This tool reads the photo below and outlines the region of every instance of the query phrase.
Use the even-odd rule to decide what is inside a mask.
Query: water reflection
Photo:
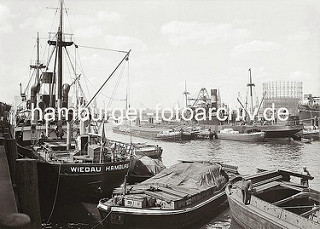
[[[270,169],[286,169],[301,173],[304,164],[315,178],[309,185],[316,190],[320,190],[320,172],[319,168],[320,158],[320,142],[312,142],[312,144],[306,144],[298,142],[288,142],[286,139],[282,140],[275,140],[258,143],[250,143],[222,140],[198,140],[180,143],[157,141],[133,137],[132,142],[146,142],[158,145],[163,148],[163,161],[166,166],[170,166],[176,163],[180,160],[212,160],[238,166],[240,174],[251,174],[256,172],[257,168]],[[232,228],[236,229],[240,228],[236,222],[232,219],[228,210],[227,210],[201,228]],[[130,142],[129,136],[112,133],[111,128],[108,128],[107,135],[109,138]]]

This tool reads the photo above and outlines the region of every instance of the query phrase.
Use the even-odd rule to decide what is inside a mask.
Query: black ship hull
[[[303,129],[303,127],[301,126],[266,126],[268,127],[261,126],[263,127],[259,127],[260,130],[266,133],[265,138],[288,138],[293,136]]]
[[[292,137],[302,130],[304,126],[300,125],[294,125],[290,126],[280,125],[254,125],[256,126],[250,125],[236,125],[234,126],[230,125],[227,125],[223,126],[223,129],[228,128],[232,128],[232,129],[240,132],[241,133],[249,133],[253,131],[260,131],[265,132],[265,139],[283,138],[287,138]]]
[[[137,229],[137,228],[146,229],[152,228],[157,229],[164,228],[168,229],[172,228],[192,228],[197,227],[211,219],[221,211],[226,204],[227,199],[224,192],[221,192],[195,205],[179,210],[158,210],[128,209],[114,207],[111,211],[98,207],[104,228],[112,229],[116,228]]]
[[[42,218],[46,219],[49,215],[56,202],[85,201],[95,201],[103,197],[107,197],[111,196],[113,189],[120,186],[124,181],[125,177],[129,172],[131,160],[127,160],[114,162],[98,163],[49,163],[38,159],[37,163],[38,175],[38,181],[40,205]],[[18,153],[27,156],[34,156],[30,158],[36,158],[36,156],[31,149],[18,145]]]

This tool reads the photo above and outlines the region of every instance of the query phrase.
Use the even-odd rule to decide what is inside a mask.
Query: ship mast
[[[36,66],[37,66],[36,70],[37,68],[36,73],[36,80],[39,81],[39,71],[40,73],[39,67],[40,63],[39,62],[39,32],[37,32],[37,53]]]
[[[50,40],[48,41],[49,45],[55,46],[57,50],[56,49],[57,58],[58,72],[57,70],[58,75],[57,80],[58,80],[57,87],[57,100],[58,98],[57,105],[58,107],[62,107],[63,89],[63,48],[73,45],[73,43],[71,39],[71,34],[68,35],[70,35],[70,39],[69,41],[65,41],[64,39],[65,35],[63,32],[63,9],[64,11],[63,4],[64,0],[60,0],[60,15],[58,31],[56,35],[56,40]]]
[[[62,107],[62,76],[63,68],[62,64],[63,60],[62,54],[63,42],[62,35],[63,37],[63,0],[61,0],[60,3],[60,19],[58,31],[57,35],[57,39],[58,45],[57,44],[58,52],[58,107]]]
[[[188,107],[188,94],[189,94],[191,93],[187,92],[187,88],[186,81],[185,82],[185,90],[183,94],[185,95],[185,99],[186,107]]]
[[[253,87],[256,85],[252,83],[251,70],[251,68],[249,68],[249,72],[250,80],[249,84],[246,85],[249,87],[250,87],[250,92],[251,106],[251,115],[253,112]]]

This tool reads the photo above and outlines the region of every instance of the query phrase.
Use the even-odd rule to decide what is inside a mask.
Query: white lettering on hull
[[[100,167],[70,167],[71,174],[72,173],[98,173],[102,171],[102,168]]]
[[[129,164],[122,164],[118,165],[114,165],[108,166],[105,167],[105,171],[109,171],[120,170],[127,169],[129,168]]]
[[[102,171],[102,167],[96,167],[78,166],[71,166],[70,169],[71,173],[98,173]],[[113,171],[120,170],[129,169],[129,165],[128,163],[126,164],[112,165],[108,165],[105,167],[105,171]]]

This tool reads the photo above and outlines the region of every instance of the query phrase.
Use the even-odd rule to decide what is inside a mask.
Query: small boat
[[[147,156],[154,159],[160,159],[163,151],[162,147],[160,147],[157,145],[149,145],[145,143],[133,143],[134,151],[137,156]]]
[[[320,131],[318,127],[310,126],[306,127],[304,127],[303,131],[302,129],[302,134],[300,131],[299,134],[300,136],[305,139],[319,140],[320,136]]]
[[[229,128],[222,130],[218,133],[217,134],[218,139],[228,140],[241,141],[250,142],[254,142],[263,141],[265,137],[266,134],[263,132],[259,132],[243,133],[239,133],[239,131],[234,131],[233,129]]]
[[[304,143],[310,144],[312,141],[312,139],[301,138],[301,142]]]
[[[190,133],[192,134],[192,139],[212,139],[216,138],[216,132],[211,130],[209,127],[209,129],[205,129],[198,127],[199,128],[195,128],[191,129]]]
[[[242,177],[238,177],[230,181],[230,183],[226,188],[226,192],[232,216],[238,224],[245,228],[291,228],[289,229],[300,228],[310,229],[320,228],[320,192],[313,190],[308,187],[295,183],[290,182],[290,177],[293,176],[307,180],[314,178],[310,176],[283,170],[276,170],[272,171],[266,171],[250,176]],[[250,192],[245,188],[250,181],[253,187]]]
[[[229,178],[227,172],[237,172],[237,168],[228,166],[225,167],[221,164],[210,162],[181,162],[163,171],[151,178],[137,185],[129,186],[124,186],[115,190],[111,199],[103,199],[99,201],[98,207],[104,228],[183,228],[193,225],[206,218],[212,218],[221,208],[226,202],[226,197],[224,188]]]
[[[175,130],[164,130],[166,131],[162,131],[156,135],[156,139],[160,140],[171,141],[178,141],[191,140],[192,136],[192,134],[188,132],[186,132],[182,130],[179,131]]]

